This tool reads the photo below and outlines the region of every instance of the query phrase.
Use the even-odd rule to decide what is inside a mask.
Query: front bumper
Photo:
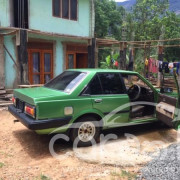
[[[32,130],[41,130],[45,129],[56,128],[64,126],[69,124],[69,123],[72,118],[72,116],[70,116],[62,118],[55,119],[41,120],[36,120],[32,118],[21,112],[17,108],[16,109],[14,105],[10,105],[8,108],[9,112],[14,116],[24,125],[29,129]]]

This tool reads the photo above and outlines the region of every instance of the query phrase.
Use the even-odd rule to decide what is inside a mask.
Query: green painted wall
[[[5,52],[5,83],[6,89],[10,89],[15,87],[15,84],[17,75],[16,68],[14,63],[6,51]],[[16,59],[15,47],[13,41],[13,36],[5,36],[4,39],[4,43],[8,50],[10,52],[14,59]]]
[[[57,33],[69,35],[81,36],[86,37],[91,36],[90,33],[90,0],[78,0],[78,21],[67,20],[65,19],[54,17],[52,15],[52,0],[30,0],[30,7],[29,28],[38,30],[43,31]]]
[[[10,21],[9,6],[9,0],[0,0],[0,27],[3,26],[1,27],[6,27],[10,26]]]

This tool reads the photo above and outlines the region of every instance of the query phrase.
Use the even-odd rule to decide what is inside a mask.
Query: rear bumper
[[[16,109],[14,105],[10,105],[8,108],[9,112],[14,116],[25,126],[29,129],[32,130],[41,130],[45,129],[56,128],[64,126],[69,124],[69,123],[72,118],[71,116],[66,117],[62,118],[55,119],[41,120],[36,120],[32,118],[21,112],[19,111],[21,110]]]

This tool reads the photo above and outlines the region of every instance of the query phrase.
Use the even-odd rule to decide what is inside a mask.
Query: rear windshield
[[[70,71],[66,71],[64,72],[46,84],[45,83],[45,87],[58,90],[63,91],[67,93],[69,93],[73,91],[84,79],[87,73],[83,72]]]

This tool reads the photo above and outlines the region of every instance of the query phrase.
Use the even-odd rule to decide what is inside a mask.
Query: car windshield
[[[67,93],[69,93],[73,91],[84,79],[87,73],[83,72],[71,71],[66,71],[64,72],[46,84],[45,83],[45,87],[49,88],[63,91]]]

